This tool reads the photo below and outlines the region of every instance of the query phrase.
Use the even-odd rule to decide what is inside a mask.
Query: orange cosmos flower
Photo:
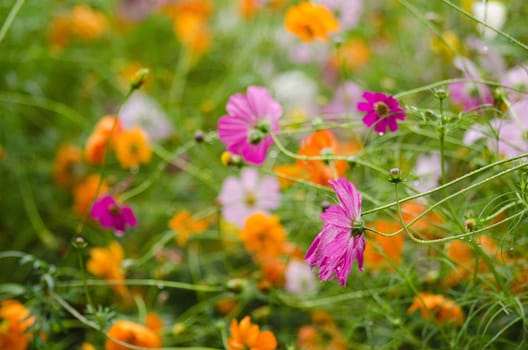
[[[113,148],[117,135],[119,135],[122,129],[121,125],[118,118],[110,115],[106,115],[99,120],[94,129],[94,130],[87,140],[85,148],[85,153],[87,161],[92,164],[102,164],[106,150]]]
[[[349,39],[348,41],[338,47],[335,54],[331,59],[331,64],[337,69],[341,68],[345,68],[349,70],[354,71],[358,70],[362,68],[369,62],[370,58],[370,50],[367,44],[363,40],[359,39]]]
[[[208,227],[208,222],[204,220],[193,218],[190,212],[185,210],[179,212],[174,214],[174,215],[169,222],[169,228],[177,232],[177,243],[179,246],[183,246],[187,243],[189,235],[191,234],[204,232]]]
[[[244,244],[247,251],[254,254],[257,260],[262,260],[266,258],[270,258],[275,257],[281,253],[283,249],[285,238],[285,233],[284,228],[280,225],[278,216],[268,216],[262,213],[255,213],[246,220],[244,227],[240,232],[240,237]]]
[[[346,350],[346,344],[343,335],[337,327],[333,319],[328,313],[321,311],[316,311],[311,314],[312,324],[300,327],[297,333],[297,346],[304,350],[324,350],[328,349],[339,350]]]
[[[52,20],[51,25],[48,32],[48,36],[52,46],[52,50],[56,52],[60,52],[69,44],[71,35],[71,22],[69,16],[63,14],[56,17]]]
[[[82,152],[79,147],[69,144],[60,146],[58,151],[54,163],[53,168],[53,172],[55,181],[59,186],[64,187],[70,187],[76,182],[79,175],[77,171],[76,172],[78,166],[82,160]]]
[[[133,129],[126,130],[119,134],[116,140],[115,146],[117,159],[123,168],[137,168],[142,163],[147,163],[150,161],[152,153],[147,134],[138,126]]]
[[[91,40],[101,37],[107,27],[107,21],[104,15],[101,13],[84,4],[79,4],[72,8],[70,17],[71,23],[71,29],[73,34],[82,39]]]
[[[296,164],[285,164],[283,165],[279,165],[273,168],[274,172],[277,176],[281,189],[283,189],[289,186],[295,182],[294,178],[295,179],[304,180],[308,180],[308,175],[304,169],[300,167]]]
[[[274,350],[277,346],[277,341],[274,335],[271,331],[260,331],[259,326],[252,324],[249,316],[245,316],[240,323],[233,319],[230,325],[230,330],[231,336],[228,340],[228,350],[245,350],[249,348],[249,350]]]
[[[8,299],[1,302],[0,307],[0,349],[19,350],[24,350],[28,348],[28,344],[32,337],[32,333],[25,331],[34,324],[35,318],[25,306],[16,300]]]
[[[115,241],[112,241],[107,248],[94,248],[90,249],[90,257],[87,263],[87,270],[92,274],[107,280],[118,281],[123,281],[125,274],[121,266],[124,255],[123,249],[119,243]],[[124,296],[128,294],[126,287],[122,284],[118,284],[110,286],[121,296]]]
[[[101,177],[97,174],[93,174],[88,176],[74,187],[73,192],[74,205],[74,209],[78,215],[82,216],[86,214],[91,207],[94,201],[99,197],[108,192],[109,188],[105,180],[101,180]]]
[[[347,162],[343,160],[330,161],[314,160],[297,160],[297,165],[301,168],[307,171],[312,181],[320,185],[329,186],[328,180],[343,176],[348,166]],[[340,147],[332,133],[328,130],[322,130],[313,133],[302,141],[300,150],[298,151],[298,155],[303,156],[316,157],[336,155],[341,153]]]
[[[448,323],[452,323],[460,326],[465,321],[465,315],[460,306],[453,301],[444,297],[444,296],[436,294],[421,292],[414,297],[412,305],[408,308],[408,313],[412,313],[419,310],[424,319],[435,319],[439,324]]]
[[[184,0],[178,2],[170,3],[164,7],[165,12],[173,19],[173,28],[176,35],[182,44],[190,50],[195,56],[199,56],[209,49],[211,41],[211,33],[207,23],[212,12],[212,5],[210,1],[204,0]]]
[[[400,264],[402,256],[404,241],[404,234],[400,234],[391,237],[387,237],[372,233],[369,233],[367,237],[366,246],[363,256],[368,269],[372,271],[378,271],[382,269],[394,270],[394,267]],[[377,231],[388,234],[398,230],[402,227],[398,223],[390,221],[381,220],[377,220],[374,225],[374,227]]]
[[[410,228],[410,229],[418,234],[421,238],[430,239],[439,238],[441,230],[437,227],[443,223],[442,218],[434,212],[430,212],[423,217],[415,222]],[[407,201],[401,205],[402,216],[405,223],[408,224],[427,209],[426,205],[417,201]]]
[[[329,33],[337,31],[339,28],[339,23],[330,10],[322,5],[318,5],[308,1],[306,1],[291,7],[286,11],[285,24],[287,30],[297,35],[302,40],[308,42],[315,40],[315,39],[328,40]]]
[[[158,333],[140,324],[126,320],[121,320],[114,323],[108,331],[107,333],[109,337],[123,342],[132,345],[147,348],[159,348],[161,345],[161,339]],[[128,350],[131,348],[119,344],[110,339],[105,342],[105,350]]]

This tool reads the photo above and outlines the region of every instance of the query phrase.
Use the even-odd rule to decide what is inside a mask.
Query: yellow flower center
[[[382,117],[384,117],[389,114],[390,111],[389,108],[385,102],[376,102],[374,105],[375,110],[378,115]]]

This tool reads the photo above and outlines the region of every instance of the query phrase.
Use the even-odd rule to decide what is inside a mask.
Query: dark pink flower
[[[335,273],[334,280],[340,280],[340,285],[344,286],[352,267],[353,262],[357,260],[359,270],[363,272],[363,255],[365,248],[365,240],[361,215],[361,196],[353,184],[342,178],[329,181],[337,195],[341,205],[331,205],[320,217],[323,221],[323,229],[316,237],[306,254],[305,259],[312,268],[319,267],[319,276],[322,282],[328,280]]]
[[[394,97],[378,92],[365,91],[362,96],[367,102],[359,102],[357,105],[357,109],[361,112],[366,112],[366,114],[362,120],[367,127],[374,125],[374,130],[378,133],[383,135],[386,131],[387,126],[391,132],[395,132],[398,128],[397,120],[405,120],[405,111]]]
[[[246,162],[257,165],[261,165],[265,160],[267,153],[273,142],[270,132],[278,133],[279,129],[279,125],[278,121],[282,113],[282,109],[279,103],[272,99],[267,89],[263,87],[253,86],[248,87],[246,95],[239,93],[231,96],[226,107],[228,114],[219,119],[218,124],[218,132],[220,140],[225,143],[229,152],[241,156]]]
[[[124,234],[127,225],[134,228],[137,224],[137,220],[132,210],[129,206],[120,206],[112,196],[105,195],[94,202],[91,212],[91,217],[96,220],[105,228],[113,228],[116,234],[120,235]]]

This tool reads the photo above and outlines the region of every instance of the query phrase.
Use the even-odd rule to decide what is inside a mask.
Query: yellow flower
[[[174,215],[169,222],[169,228],[177,232],[177,243],[179,246],[183,246],[187,243],[189,235],[196,233],[201,233],[207,229],[208,225],[207,221],[193,218],[190,212],[185,210],[179,212],[174,214]]]
[[[290,7],[286,13],[285,24],[287,30],[297,35],[302,41],[310,42],[316,39],[328,40],[329,34],[338,30],[340,25],[338,21],[329,9],[321,5],[314,4],[308,1],[306,1],[294,6]]]
[[[94,275],[112,281],[123,281],[125,274],[121,266],[124,255],[123,250],[119,243],[113,240],[108,247],[104,248],[99,247],[90,249],[90,257],[87,263],[87,271]],[[119,295],[124,296],[128,294],[126,287],[122,284],[111,285],[112,287]]]
[[[152,153],[147,134],[138,126],[133,129],[126,130],[119,134],[116,140],[115,147],[117,159],[123,168],[137,168],[142,163],[147,163],[150,161]]]

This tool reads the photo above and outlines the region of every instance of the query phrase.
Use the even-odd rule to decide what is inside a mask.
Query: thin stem
[[[401,203],[411,200],[430,195],[431,194],[440,191],[468,178],[488,170],[499,165],[517,160],[523,158],[528,157],[528,153],[523,153],[523,154],[513,157],[505,159],[492,163],[480,168],[470,172],[464,175],[445,184],[439,186],[435,188],[428,191],[406,197],[401,199]],[[390,208],[396,205],[396,202],[392,202],[385,205],[375,208],[369,210],[363,211],[362,216],[370,214],[386,209]],[[480,185],[496,177],[497,176],[493,176],[490,178],[488,178],[470,187],[473,188],[476,186]],[[511,169],[515,170],[527,165],[523,164]],[[504,175],[504,172],[501,172],[499,176]]]
[[[84,273],[82,273],[83,288],[84,290],[87,303],[91,308],[93,310],[95,310],[95,306],[92,301],[89,291],[88,286],[87,282],[86,284],[87,279]],[[82,253],[80,249],[77,249],[78,258],[80,270],[84,272],[84,265]]]
[[[25,0],[17,0],[11,9],[4,23],[0,29],[0,43],[2,42],[15,19],[19,11],[23,4],[24,4]]]
[[[485,27],[490,29],[511,42],[516,45],[527,51],[528,51],[528,46],[519,41],[508,34],[500,30],[495,28],[484,22],[476,18],[466,11],[458,6],[447,0],[440,0],[445,4],[454,9],[468,18],[480,24]]]
[[[131,286],[152,286],[160,288],[168,288],[190,290],[204,292],[220,292],[224,290],[224,288],[220,286],[213,286],[192,284],[180,282],[162,280],[148,279],[125,279],[124,281],[118,280],[87,280],[85,281],[88,286],[106,286],[121,285],[123,284]],[[74,281],[57,282],[56,287],[82,287],[83,281]]]

